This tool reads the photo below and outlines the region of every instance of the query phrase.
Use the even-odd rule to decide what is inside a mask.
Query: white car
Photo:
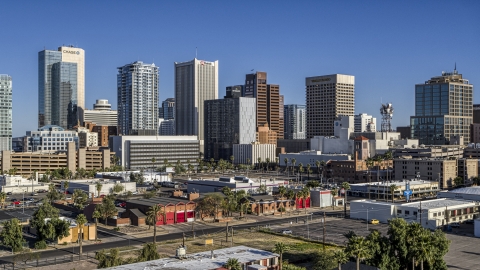
[[[282,230],[281,233],[284,234],[292,234],[292,231],[287,229],[288,230]]]

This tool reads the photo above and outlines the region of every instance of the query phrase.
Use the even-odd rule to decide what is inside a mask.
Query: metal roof
[[[465,194],[480,195],[480,187],[476,186],[474,187],[466,187],[453,190],[447,191],[447,193],[452,193]]]
[[[467,204],[474,203],[471,201],[463,200],[443,199],[434,199],[436,200],[431,200],[418,202],[406,203],[400,205],[402,206],[406,206],[420,208],[420,202],[421,204],[422,209],[432,209],[450,207],[461,206]]]
[[[212,251],[200,252],[202,253],[189,254],[187,253],[186,258],[180,259],[173,257],[149,261],[130,264],[107,268],[109,270],[132,270],[141,269],[145,270],[168,269],[189,269],[187,270],[196,269],[217,269],[223,266],[229,258],[236,258],[242,264],[255,261],[277,257],[279,256],[278,254],[245,246],[238,246],[234,247],[226,248],[213,251],[214,256],[212,259]]]
[[[135,199],[127,201],[127,203],[132,203],[141,205],[150,206],[157,204],[165,205],[169,204],[173,204],[175,205],[179,203],[186,203],[192,202],[188,200],[183,198],[171,197],[153,197],[149,199]]]

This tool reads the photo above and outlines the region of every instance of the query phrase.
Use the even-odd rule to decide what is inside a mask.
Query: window
[[[402,210],[397,210],[397,214],[402,214]]]
[[[405,210],[405,215],[409,215],[410,214],[408,210]]]

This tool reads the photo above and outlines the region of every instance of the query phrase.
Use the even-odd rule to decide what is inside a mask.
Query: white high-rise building
[[[336,74],[331,75],[306,77],[306,122],[307,138],[311,138],[315,136],[334,136],[334,122],[339,115],[354,116],[354,93],[355,77],[350,75]]]
[[[218,61],[211,62],[195,59],[188,62],[175,62],[175,123],[176,127],[175,131],[177,135],[197,135],[200,142],[200,151],[203,152],[204,136],[204,101],[209,100],[218,99]]]
[[[0,152],[4,150],[12,150],[12,78],[8,75],[0,74]]]
[[[111,104],[108,103],[108,100],[104,99],[98,99],[93,106],[93,110],[84,110],[84,122],[91,122],[99,126],[117,126],[117,111],[111,109]]]
[[[354,131],[357,132],[375,132],[376,130],[376,120],[377,119],[372,116],[365,113],[363,113],[354,116]]]
[[[291,105],[284,105],[284,139],[306,139],[306,110],[305,105],[289,104]]]
[[[158,102],[159,80],[159,68],[153,64],[145,64],[139,60],[135,62],[118,68],[117,80],[118,124],[118,133],[122,135],[157,135],[158,131]]]

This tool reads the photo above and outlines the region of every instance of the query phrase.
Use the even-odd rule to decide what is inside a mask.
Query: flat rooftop
[[[443,208],[448,207],[461,206],[467,204],[473,203],[472,201],[462,200],[442,199],[434,199],[436,200],[431,200],[418,202],[414,202],[401,204],[403,206],[408,206],[420,208],[420,202],[421,204],[422,209],[428,209]]]
[[[409,183],[411,187],[412,186],[416,185],[433,184],[438,184],[438,182],[437,181],[417,180],[391,180],[393,181],[377,182],[372,182],[371,181],[370,186],[384,186],[388,187],[393,184],[397,185],[398,186],[405,186],[406,183]],[[370,184],[368,183],[358,183],[356,184],[350,184],[351,187],[356,186],[367,186]]]
[[[226,263],[229,258],[236,258],[240,263],[244,263],[276,257],[280,256],[274,253],[245,246],[238,246],[213,251],[214,258],[211,257],[211,251],[192,254],[187,253],[186,258],[182,259],[175,258],[173,257],[150,261],[136,263],[108,268],[110,270],[134,270],[139,269],[152,270],[161,269],[165,270],[196,269],[216,269],[221,267]]]
[[[443,191],[448,193],[465,194],[480,195],[480,186],[474,186],[476,187],[471,186],[473,187],[466,187],[453,190],[447,191]]]

